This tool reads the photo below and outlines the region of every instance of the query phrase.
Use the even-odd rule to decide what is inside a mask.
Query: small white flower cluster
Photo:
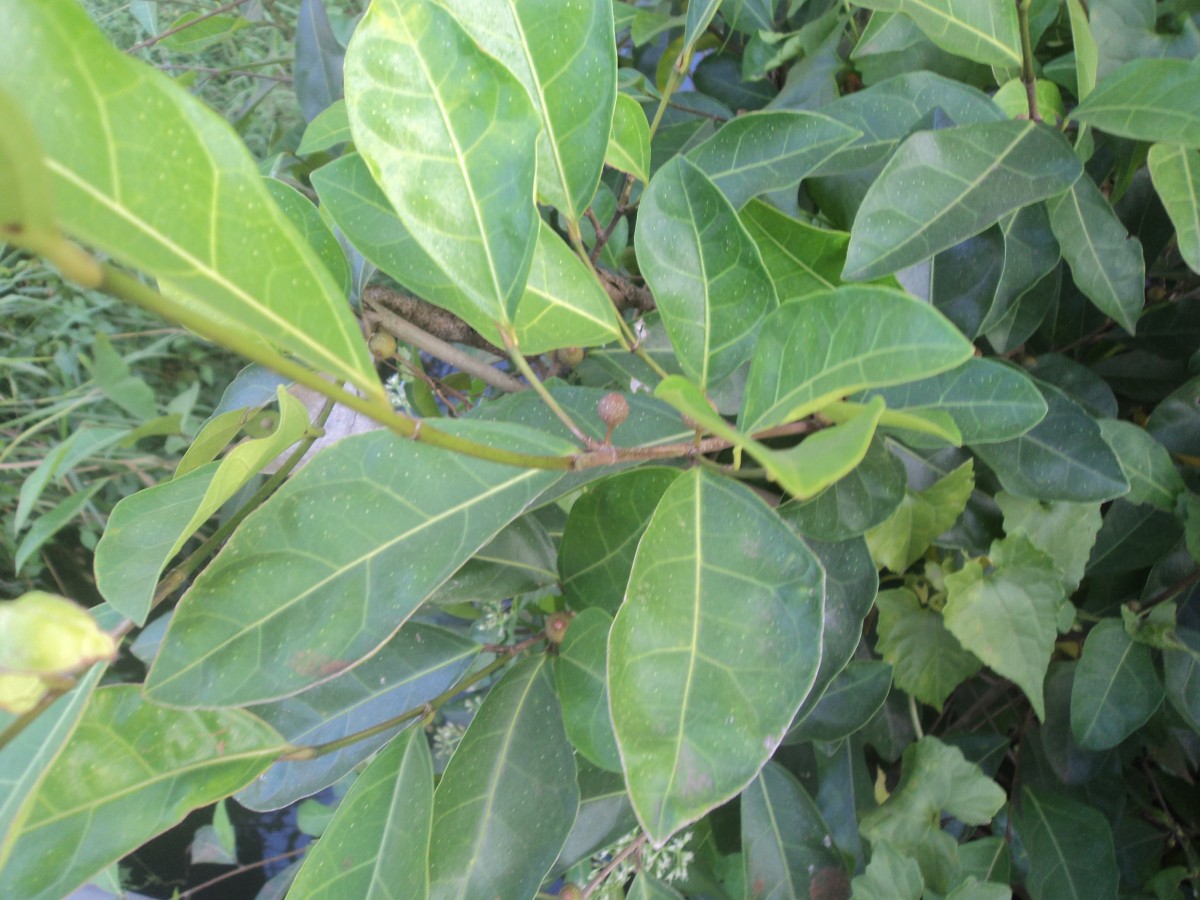
[[[670,883],[687,878],[688,867],[694,858],[694,853],[686,848],[693,837],[693,832],[689,830],[673,838],[660,850],[655,850],[647,844],[640,850],[640,865],[637,852],[625,858],[605,879],[602,886],[622,885],[641,868],[662,882]],[[591,863],[592,873],[598,872],[640,835],[640,829],[634,829],[592,857]]]
[[[467,726],[483,702],[483,694],[474,694],[464,700],[462,706],[467,718],[467,725],[447,719],[435,727],[432,741],[434,753],[443,761],[447,761],[453,755],[466,731]]]
[[[487,643],[501,643],[505,641],[515,607],[506,610],[503,600],[489,600],[482,605],[480,618],[474,623],[473,630],[477,636],[481,636]]]
[[[390,374],[384,382],[386,396],[394,409],[409,414],[413,413],[406,393],[404,380],[398,371]]]

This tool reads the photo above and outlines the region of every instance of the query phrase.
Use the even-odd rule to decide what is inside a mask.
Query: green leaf
[[[650,180],[650,143],[649,126],[645,113],[635,99],[624,93],[617,93],[611,131],[605,157],[605,163],[615,169],[632,174],[644,183]]]
[[[1145,269],[1141,244],[1128,233],[1108,202],[1085,173],[1065,193],[1048,203],[1051,226],[1077,286],[1103,312],[1115,320],[1128,333],[1133,334],[1144,302]]]
[[[864,397],[883,396],[889,410],[916,411],[938,411],[948,413],[960,431],[963,443],[978,444],[1010,440],[1027,432],[1046,416],[1047,405],[1034,384],[1022,371],[993,360],[972,358],[957,368],[934,377],[898,386],[867,391]]]
[[[1006,324],[1005,335],[1012,330],[1012,324],[1018,315],[1023,297],[1055,268],[1062,256],[1050,226],[1049,216],[1044,203],[1023,208],[1001,220],[1000,227],[1004,242],[1003,264],[990,306],[978,330],[982,333],[992,332]]]
[[[1016,8],[1008,4],[977,3],[972,0],[862,0],[858,5],[873,9],[901,13],[911,18],[931,41],[948,52],[987,65],[1002,67],[1020,66],[1021,60],[1021,45]]]
[[[576,817],[579,799],[573,753],[564,729],[547,657],[543,656],[519,661],[490,691],[451,759],[435,793],[430,858],[430,898],[532,897],[555,861]]]
[[[572,222],[578,223],[593,196],[601,174],[614,113],[617,63],[612,4],[557,0],[435,0],[455,15],[468,34],[518,78],[532,99],[543,128],[537,139],[537,194],[542,201],[556,208]]]
[[[1112,134],[1140,141],[1179,144],[1191,148],[1200,147],[1200,67],[1180,59],[1135,59],[1105,78],[1071,114],[1071,119]]]
[[[877,437],[872,442],[863,460],[847,475],[813,498],[805,501],[792,501],[779,506],[778,513],[797,533],[824,541],[841,541],[861,535],[888,518],[899,505],[905,495],[905,470],[900,460],[888,452],[883,441]]]
[[[287,896],[297,898],[328,897],[384,898],[428,896],[429,881],[428,858],[433,808],[433,767],[426,735],[422,729],[411,729],[384,749],[357,778],[320,838],[307,855]]]
[[[158,279],[168,298],[198,310],[219,327],[244,330],[382,400],[383,393],[357,325],[336,283],[271,199],[244,144],[218,115],[166,76],[114,49],[77,3],[53,2],[7,6],[0,18],[0,88],[20,97],[46,151],[61,228],[73,236]],[[170,184],[175,203],[163,203],[164,184]],[[295,297],[306,297],[304,315],[296,315]],[[148,110],[153,110],[153,131],[147,133]]]
[[[1083,577],[1096,537],[1102,525],[1099,503],[1079,503],[1033,499],[1002,492],[995,494],[995,500],[1003,513],[1005,533],[1010,536],[1021,536],[1051,559],[1061,574],[1066,594],[1073,593]]]
[[[57,238],[50,176],[45,164],[42,149],[33,126],[18,103],[6,90],[0,89],[0,116],[7,125],[0,134],[0,221],[0,232],[6,241],[20,240],[22,246],[34,248],[44,242],[54,242]]]
[[[585,758],[577,757],[580,798],[579,813],[552,871],[552,876],[565,871],[630,832],[637,824],[621,775],[600,769],[587,762]]]
[[[677,831],[740,792],[754,777],[778,745],[814,680],[821,655],[821,618],[824,607],[824,574],[816,558],[750,490],[695,469],[679,477],[666,491],[640,543],[626,595],[609,637],[608,666],[611,715],[634,809],[657,847]]]
[[[560,476],[556,472],[519,469],[451,454],[429,445],[403,441],[386,432],[373,432],[344,439],[319,455],[248,518],[180,602],[147,680],[147,694],[157,702],[188,707],[244,705],[291,696],[358,664],[382,644],[449,575]],[[445,424],[448,430],[480,441],[539,452],[560,452],[567,446],[555,439],[510,426],[459,421]]]
[[[1013,681],[1028,696],[1039,719],[1045,720],[1043,684],[1057,632],[1057,613],[1065,597],[1058,570],[1051,559],[1019,535],[994,543],[989,555],[994,568],[988,571],[981,560],[969,560],[960,571],[945,577],[948,598],[943,613],[945,625],[965,649],[970,651],[997,673]]]
[[[1071,730],[1078,744],[1086,750],[1100,751],[1115,747],[1144,724],[1161,704],[1164,696],[1163,685],[1152,660],[1150,647],[1132,640],[1120,619],[1109,618],[1101,621],[1089,632],[1075,675],[1071,696]]]
[[[1104,440],[1097,422],[1063,392],[1044,383],[1036,382],[1048,406],[1047,415],[1029,432],[1011,441],[973,446],[972,450],[995,472],[1005,490],[1011,493],[1045,501],[1064,500],[1079,502],[1108,500],[1127,493],[1129,486],[1115,455]]]
[[[778,4],[773,0],[723,0],[720,11],[723,17],[730,27],[746,34],[753,35],[761,30],[772,30],[774,23],[775,8]]]
[[[159,43],[165,49],[175,53],[197,53],[223,41],[234,32],[250,25],[249,19],[238,15],[218,15],[201,17],[200,11],[189,11],[174,21],[165,31],[172,32]]]
[[[646,871],[642,871],[637,874],[624,900],[683,900],[683,896],[667,883],[653,877]]]
[[[324,0],[302,0],[297,16],[295,42],[294,89],[304,119],[310,121],[343,96],[343,72],[345,51],[333,32],[326,10]]]
[[[677,470],[658,468],[641,468],[609,477],[592,490],[582,495],[571,507],[558,558],[558,563],[564,597],[570,606],[579,610],[595,606],[614,615],[623,600],[637,546],[662,495],[679,474]]]
[[[114,508],[106,528],[96,548],[95,569],[98,590],[113,607],[138,624],[144,624],[150,610],[159,578],[168,562],[179,553],[194,533],[267,464],[299,439],[309,426],[307,411],[302,402],[280,387],[276,391],[281,413],[274,432],[266,437],[245,441],[228,453],[219,463],[210,463],[181,477],[125,497]]]
[[[884,287],[852,286],[806,297],[783,306],[768,318],[754,353],[738,423],[747,434],[804,417],[853,392],[903,383],[950,370],[972,356],[972,345],[939,313],[910,295]]]
[[[417,707],[452,687],[467,671],[479,653],[479,645],[453,633],[421,623],[409,622],[378,652],[360,666],[295,697],[253,707],[249,710],[274,728],[294,746],[310,746],[336,740],[374,726]],[[236,795],[239,803],[248,808],[261,811],[283,808],[334,783],[418,719],[410,719],[387,730],[311,760],[276,762]]]
[[[853,900],[919,900],[923,896],[924,884],[920,867],[915,859],[898,851],[888,841],[881,841],[873,845],[871,859],[863,874],[855,877],[851,883]]]
[[[973,461],[969,459],[927,488],[918,492],[908,491],[895,511],[884,521],[867,532],[866,539],[876,563],[896,573],[902,573],[921,557],[938,536],[950,528],[963,512],[975,484]]]
[[[952,691],[982,668],[982,664],[976,656],[963,648],[957,639],[946,628],[941,614],[923,606],[910,590],[903,588],[880,593],[876,600],[879,617],[877,626],[879,638],[876,650],[893,666],[893,679],[896,686],[922,702],[941,710]]]
[[[19,573],[27,560],[41,548],[43,544],[78,516],[100,490],[108,484],[108,479],[98,479],[85,489],[70,495],[51,510],[37,518],[17,546],[13,561],[13,571]]]
[[[993,96],[993,101],[1005,111],[1010,118],[1023,119],[1029,117],[1029,103],[1027,87],[1021,79],[1014,77],[1003,84]],[[1045,122],[1056,123],[1065,119],[1066,113],[1059,86],[1053,82],[1038,78],[1035,82],[1035,101],[1039,114]]]
[[[683,371],[704,390],[723,379],[750,357],[762,318],[777,306],[774,288],[755,245],[738,220],[736,212],[714,184],[696,166],[683,157],[661,166],[645,191],[640,205],[635,240],[639,265],[653,294]]]
[[[313,173],[312,179],[324,206],[355,247],[370,261],[424,299],[459,316],[484,337],[499,346],[503,341],[490,313],[474,305],[431,260],[399,218],[358,155],[349,154]],[[515,327],[518,344],[526,354],[536,354],[564,346],[590,346],[611,341],[619,329],[611,301],[580,261],[549,227],[539,221],[537,238],[524,289],[517,307]]]
[[[889,663],[862,660],[850,662],[830,683],[818,702],[808,710],[802,708],[785,741],[790,744],[811,741],[836,742],[862,729],[879,711],[886,699],[892,684],[892,667]]]
[[[290,184],[274,178],[263,179],[270,194],[291,222],[303,236],[330,273],[345,295],[349,295],[351,287],[351,270],[345,252],[330,227],[321,216],[315,204]]]
[[[689,54],[706,30],[714,17],[721,3],[721,0],[696,0],[696,2],[689,2],[686,14],[684,41],[685,55]]]
[[[1088,15],[1082,0],[1067,0],[1073,43],[1077,87],[1075,96],[1084,101],[1096,86],[1098,65],[1098,48],[1088,19]]]
[[[305,129],[299,146],[296,151],[296,155],[305,156],[327,150],[352,140],[348,113],[344,99],[339,99],[328,106],[309,122]]]
[[[71,691],[58,698],[0,750],[0,873],[4,868],[15,841],[38,796],[38,791],[54,761],[69,741],[106,666],[96,664],[82,677]]]
[[[98,872],[182,819],[189,812],[234,792],[266,767],[286,747],[279,735],[251,714],[238,710],[191,712],[166,709],[144,701],[138,685],[116,685],[95,691],[70,741],[51,764],[0,877],[0,895],[36,900],[58,900]]]
[[[1005,802],[1005,794],[1001,787],[982,773],[978,766],[967,761],[959,749],[945,744],[933,737],[924,737],[904,750],[901,777],[896,788],[881,806],[862,817],[861,832],[874,845],[883,840],[895,849],[916,859],[926,883],[933,890],[944,891],[957,868],[957,852],[955,839],[940,828],[940,815],[946,814],[968,825],[987,825]]]
[[[1104,522],[1097,537],[1087,567],[1088,577],[1101,578],[1126,574],[1151,565],[1169,554],[1184,534],[1184,527],[1175,514],[1144,505],[1135,506],[1122,497],[1110,505],[1104,516]]]
[[[922,261],[983,231],[1012,211],[1068,190],[1081,174],[1081,164],[1061,134],[1044,124],[1012,120],[919,132],[906,139],[868,191],[855,218],[843,278],[856,281],[877,278]]]
[[[1148,156],[1149,170],[1156,190],[1175,228],[1180,255],[1193,271],[1200,272],[1200,151],[1173,144],[1156,144],[1150,148]]]
[[[531,515],[526,515],[506,526],[486,545],[477,552],[426,601],[443,606],[475,601],[503,600],[546,587],[557,581],[557,573],[555,564],[556,548],[545,528]]]
[[[752,112],[725,123],[716,134],[688,152],[686,157],[711,180],[735,208],[739,209],[756,195],[794,187],[823,163],[862,134],[856,130],[818,113],[794,110],[769,110]]]
[[[345,71],[346,99],[356,146],[408,232],[430,262],[484,318],[511,323],[524,288],[539,228],[534,200],[535,144],[542,125],[523,85],[500,62],[483,52],[452,15],[431,0],[382,0],[373,4],[356,29],[347,52]]]
[[[620,773],[622,769],[609,715],[607,676],[605,671],[608,636],[612,621],[611,616],[601,608],[588,608],[578,614],[568,627],[555,662],[555,673],[566,733],[572,744],[581,755],[605,770]]]
[[[814,802],[798,781],[779,764],[770,761],[741,795],[741,830],[748,896],[756,898],[810,897],[822,886],[841,885],[848,888],[849,877],[838,854],[832,847],[832,837]],[[826,889],[830,897],[836,893],[831,887]]]
[[[128,363],[114,349],[106,334],[98,334],[93,345],[94,356],[92,373],[97,385],[108,399],[137,419],[149,419],[154,416],[156,409],[154,393],[144,380],[134,375]]]
[[[850,236],[846,233],[814,227],[788,216],[763,201],[753,200],[740,211],[739,218],[756,245],[782,304],[813,294],[834,289],[842,283],[840,277]]]
[[[1191,647],[1197,643],[1192,637],[1195,632],[1187,632],[1186,642],[1191,639],[1189,645],[1184,649],[1170,648],[1163,651],[1165,694],[1171,704],[1193,730],[1200,733],[1200,655]]]
[[[1029,874],[1024,881],[1032,900],[1060,900],[1066,898],[1097,900],[1116,898],[1119,877],[1111,830],[1101,811],[1063,796],[1024,786],[1021,793],[1022,802],[1018,808],[1017,825],[1022,844],[1029,858]]]

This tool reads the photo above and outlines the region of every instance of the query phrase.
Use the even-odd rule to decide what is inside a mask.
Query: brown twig
[[[305,846],[250,863],[240,865],[229,871],[220,874],[196,886],[178,894],[178,900],[185,900],[194,896],[198,893],[226,880],[252,870],[266,866],[272,863],[306,853],[309,849],[309,844]]]
[[[626,859],[636,853],[640,852],[649,837],[644,833],[633,840],[629,845],[614,856],[588,883],[583,891],[583,900],[588,900],[592,895],[603,883],[608,876]]]
[[[146,39],[131,46],[125,52],[130,54],[154,45],[164,39],[191,27],[204,20],[229,11],[247,3],[250,0],[232,0],[222,6],[200,15],[182,24],[171,28],[159,34]]]

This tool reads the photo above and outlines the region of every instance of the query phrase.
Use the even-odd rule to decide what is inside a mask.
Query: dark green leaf
[[[1150,506],[1133,504],[1121,497],[1109,507],[1088,562],[1087,575],[1097,577],[1112,576],[1148,567],[1169,553],[1183,535],[1184,528],[1175,515]]]
[[[502,600],[546,587],[557,581],[556,549],[545,529],[532,515],[526,515],[508,525],[446,581],[427,601],[444,606],[462,602]]]
[[[871,661],[850,662],[832,681],[819,700],[806,715],[803,710],[787,736],[787,743],[800,743],[808,741],[838,741],[859,730],[876,714],[886,699],[892,683],[892,666],[886,663]]]
[[[865,0],[859,5],[878,10],[898,12],[910,17],[933,42],[948,52],[983,64],[1002,67],[1018,66],[1021,61],[1021,47],[1016,10],[1006,5],[977,4],[967,0]]]
[[[1024,883],[1033,900],[1106,900],[1117,896],[1118,874],[1111,830],[1103,815],[1097,810],[1060,795],[1024,787],[1016,821],[1021,840],[1029,859],[1029,873]]]
[[[1194,272],[1200,272],[1200,151],[1173,144],[1156,144],[1149,150],[1148,163],[1154,185],[1174,225],[1180,254]]]
[[[1163,701],[1163,685],[1152,660],[1150,647],[1133,641],[1120,620],[1111,618],[1099,622],[1088,635],[1075,675],[1072,691],[1070,719],[1072,731],[1081,748],[1095,751],[1106,750],[1116,746],[1145,723]]]
[[[629,801],[622,776],[595,767],[582,758],[577,758],[580,797],[579,814],[552,871],[552,875],[566,870],[631,831],[638,824]]]
[[[818,228],[788,216],[763,201],[755,200],[747,204],[739,214],[742,223],[756,244],[782,304],[840,286],[849,237],[847,233]]]
[[[1110,133],[1140,141],[1171,143],[1192,147],[1200,147],[1200,67],[1178,59],[1136,59],[1105,78],[1070,115],[1072,119]]]
[[[1051,228],[1045,204],[1035,204],[1022,208],[999,222],[1004,241],[1003,266],[990,308],[980,327],[980,332],[990,332],[1015,317],[1022,297],[1055,268],[1061,254]]]
[[[1196,637],[1195,632],[1187,631],[1181,637],[1190,645],[1184,649],[1168,649],[1163,652],[1166,697],[1193,730],[1200,734],[1200,655],[1193,647],[1200,648],[1200,640]]]
[[[1146,423],[1146,431],[1171,453],[1200,456],[1200,375],[1184,383],[1159,403]]]
[[[297,16],[295,44],[294,88],[303,116],[310,122],[343,95],[343,69],[345,53],[332,31],[323,0],[302,0]]]
[[[555,661],[555,673],[567,736],[580,754],[603,769],[619,773],[622,769],[609,715],[606,663],[608,637],[612,622],[611,616],[601,608],[585,609],[573,619],[567,630]]]
[[[882,592],[875,603],[879,611],[877,651],[892,665],[894,681],[897,687],[940,711],[946,699],[955,688],[983,668],[980,660],[964,648],[944,624],[942,615],[922,605],[911,591],[906,588]]]

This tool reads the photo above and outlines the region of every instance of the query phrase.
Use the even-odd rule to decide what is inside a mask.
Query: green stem
[[[103,264],[103,277],[97,288],[180,324],[192,331],[252,361],[263,365],[350,409],[372,418],[400,436],[476,458],[524,468],[551,469],[572,469],[579,459],[573,455],[555,456],[522,453],[494,447],[439,431],[392,409],[384,397],[368,398],[351,392],[255,340],[249,332],[220,328],[213,321],[189,307],[170,303],[158,292],[108,264]]]
[[[652,141],[670,101],[670,98],[682,82],[689,65],[691,54],[690,50],[685,50],[680,56],[673,67],[666,86],[661,96],[659,105],[649,128],[649,136]]]
[[[918,741],[924,737],[924,733],[920,721],[919,712],[916,700],[914,696],[909,693],[908,698],[909,713],[911,722]]]
[[[336,751],[373,736],[390,730],[412,719],[429,715],[471,686],[482,681],[509,663],[517,654],[505,652],[501,654],[488,665],[464,679],[426,703],[408,710],[400,714],[361,731],[353,733],[337,740],[315,745],[295,747],[281,755],[277,761],[301,761],[313,759]]]
[[[1039,112],[1036,95],[1036,76],[1034,68],[1034,59],[1029,18],[1029,11],[1032,0],[1016,0],[1022,50],[1022,81],[1025,87],[1030,120],[1037,122],[1042,122]]]
[[[504,343],[514,364],[534,390],[547,406],[583,446],[590,447],[595,443],[580,428],[549,392],[520,352],[513,329],[509,326],[501,324],[499,328]]]

